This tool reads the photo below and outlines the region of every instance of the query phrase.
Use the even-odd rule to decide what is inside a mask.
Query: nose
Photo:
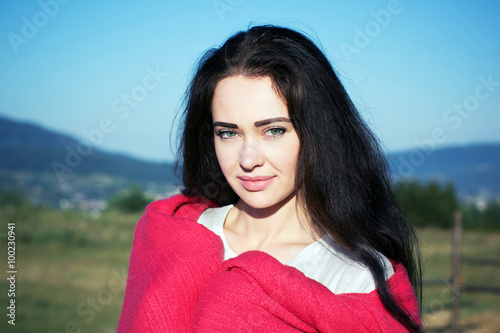
[[[260,147],[252,140],[250,141],[246,141],[243,146],[240,152],[239,161],[240,166],[243,170],[247,171],[251,171],[255,168],[263,165],[265,159]]]

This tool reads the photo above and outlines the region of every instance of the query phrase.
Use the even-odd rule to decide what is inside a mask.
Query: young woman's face
[[[249,78],[238,75],[223,79],[216,86],[213,98],[212,113],[214,124],[214,138],[216,154],[222,171],[229,184],[243,202],[253,208],[262,209],[278,205],[293,196],[295,191],[295,178],[297,161],[300,144],[299,139],[290,120],[287,107],[274,91],[270,77]]]

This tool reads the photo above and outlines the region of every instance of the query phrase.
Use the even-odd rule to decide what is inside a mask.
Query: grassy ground
[[[442,285],[424,287],[423,302],[424,321],[425,325],[430,332],[450,332],[449,327],[452,303],[454,298],[451,285],[445,282],[445,278],[451,276],[451,244],[452,234],[449,230],[426,229],[420,231],[420,237],[423,244],[424,260],[424,279],[431,280],[439,280],[444,281]],[[500,332],[500,293],[482,292],[469,292],[465,291],[460,293],[460,323],[463,331],[472,332]],[[500,234],[496,233],[476,232],[464,232],[462,239],[462,257],[500,260]],[[468,264],[464,262],[461,266],[461,282],[466,285],[480,285],[500,287],[500,267]]]
[[[1,258],[2,277],[6,274],[5,266],[6,248],[5,238],[7,230],[6,223],[12,221],[16,222],[16,266],[17,270],[16,293],[16,323],[15,327],[8,324],[4,313],[0,322],[0,332],[115,332],[122,303],[133,230],[139,215],[128,215],[112,212],[97,218],[74,212],[56,212],[42,209],[35,211],[20,209],[5,208],[0,210],[0,218],[2,222]],[[0,279],[0,301],[3,309],[9,300],[6,294],[8,287],[6,279]]]
[[[97,217],[86,216],[76,212],[57,212],[42,209],[36,210],[25,208],[20,209],[0,207],[1,230],[0,235],[1,276],[0,283],[0,306],[4,311],[9,299],[6,292],[9,288],[6,278],[6,246],[7,222],[16,222],[16,266],[17,270],[16,293],[16,327],[7,324],[5,313],[0,318],[0,332],[115,332],[123,297],[123,293],[133,230],[139,214],[129,215],[113,212]],[[500,332],[500,293],[461,293],[461,324],[465,332]],[[451,231],[427,229],[419,231],[424,247],[425,279],[444,280],[450,275]],[[447,332],[452,296],[450,285],[424,287],[423,316],[426,328],[431,332]],[[500,259],[500,234],[465,232],[463,236],[463,256],[496,259]],[[463,265],[462,269],[463,283],[470,284],[500,285],[500,267]]]

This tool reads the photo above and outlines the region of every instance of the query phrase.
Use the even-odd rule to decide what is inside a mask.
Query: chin
[[[295,197],[294,193],[290,194],[286,196],[278,196],[273,193],[262,193],[258,192],[248,193],[249,192],[239,195],[240,200],[247,206],[253,209],[263,210],[272,209],[278,209],[284,206],[291,201],[291,199]]]

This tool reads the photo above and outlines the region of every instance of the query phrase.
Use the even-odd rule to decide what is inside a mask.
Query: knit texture
[[[297,269],[283,264],[268,254],[257,251],[250,251],[223,262],[223,246],[219,237],[196,222],[202,211],[214,205],[207,203],[200,203],[191,198],[179,195],[149,205],[137,225],[134,236],[124,301],[117,332],[405,332],[405,328],[386,311],[376,291],[364,294],[358,293],[335,294],[321,284],[307,277]],[[419,320],[418,302],[402,264],[393,264],[395,272],[388,282],[393,293],[413,317]]]

